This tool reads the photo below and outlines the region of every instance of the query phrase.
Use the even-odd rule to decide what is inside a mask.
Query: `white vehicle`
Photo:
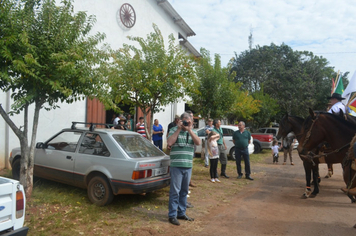
[[[233,133],[238,130],[239,130],[237,126],[227,125],[221,125],[221,126],[223,133],[225,143],[227,147],[226,153],[231,157],[229,158],[235,160],[235,147],[233,141]],[[198,129],[197,128],[197,132],[199,137],[202,141],[202,144],[204,139],[205,141],[205,127],[203,127]],[[250,156],[254,151],[253,137],[251,135],[251,142],[248,147],[249,152]],[[196,149],[195,153],[201,154],[202,145],[198,145],[200,146],[196,146]]]
[[[25,216],[25,207],[26,203],[24,191],[23,186],[17,180],[9,179],[4,177],[0,177],[0,235],[27,235],[28,227],[23,227]]]

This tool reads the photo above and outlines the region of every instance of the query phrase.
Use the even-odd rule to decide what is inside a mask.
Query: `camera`
[[[188,122],[183,120],[182,122],[183,126],[189,126]]]

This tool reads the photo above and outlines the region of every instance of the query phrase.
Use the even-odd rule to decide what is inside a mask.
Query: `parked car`
[[[221,126],[223,133],[225,143],[227,147],[226,153],[231,157],[229,158],[235,160],[235,147],[233,141],[232,136],[235,131],[239,130],[237,126],[227,125],[221,125]],[[203,140],[205,140],[205,127],[203,127],[198,129],[197,128],[197,132],[199,137],[202,141],[203,144]],[[251,155],[254,151],[253,137],[251,137],[251,142],[248,147],[249,153]],[[202,143],[201,145],[197,146],[196,147],[195,153],[200,154],[201,154],[202,150]]]
[[[253,137],[254,151],[255,154],[259,153],[263,150],[261,149],[271,149],[273,141],[273,135],[268,133],[251,133],[252,137]]]
[[[136,132],[127,131],[115,129],[95,128],[95,124],[91,124],[90,128],[76,128],[77,124],[88,124],[81,122],[73,122],[72,127],[61,131],[44,143],[41,142],[36,144],[34,163],[34,176],[67,184],[87,189],[89,200],[96,205],[103,206],[109,204],[113,199],[114,195],[121,194],[139,194],[151,192],[168,186],[170,182],[169,166],[170,160],[168,156],[149,141]],[[12,150],[10,161],[14,178],[19,178],[21,151],[19,147]]]
[[[266,127],[264,128],[260,128],[258,131],[258,132],[263,133],[269,133],[273,134],[274,139],[276,139],[276,136],[278,132],[279,128],[277,127]],[[295,144],[293,148],[295,149],[297,148],[299,144],[297,140],[296,140]],[[277,141],[280,146],[281,144],[282,139],[281,139]]]

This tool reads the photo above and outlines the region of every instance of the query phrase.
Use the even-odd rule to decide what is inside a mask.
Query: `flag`
[[[331,94],[332,96],[332,94],[335,89],[335,82],[333,78],[332,79],[332,83]]]
[[[333,93],[337,93],[341,95],[344,93],[344,88],[342,80],[342,76],[340,75],[336,85],[335,88],[335,89]]]
[[[349,83],[344,92],[343,97],[347,98],[347,97],[351,95],[351,93],[356,92],[356,71],[355,71],[352,77],[349,81]]]
[[[355,112],[356,112],[356,98],[354,98],[349,104],[349,108]]]

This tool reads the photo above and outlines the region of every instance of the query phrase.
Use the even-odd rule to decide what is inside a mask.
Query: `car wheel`
[[[104,206],[111,203],[114,197],[112,190],[106,178],[102,176],[96,176],[91,179],[90,179],[87,191],[88,191],[88,196],[90,201],[94,204],[98,206]]]
[[[20,169],[21,165],[20,158],[19,158],[15,160],[12,165],[12,178],[18,180],[20,180]]]
[[[261,152],[262,149],[261,148],[260,144],[256,142],[253,142],[254,146],[254,154],[258,154],[257,153]]]
[[[229,154],[230,156],[231,161],[232,160],[236,160],[235,153],[235,147],[232,147],[230,150]]]

